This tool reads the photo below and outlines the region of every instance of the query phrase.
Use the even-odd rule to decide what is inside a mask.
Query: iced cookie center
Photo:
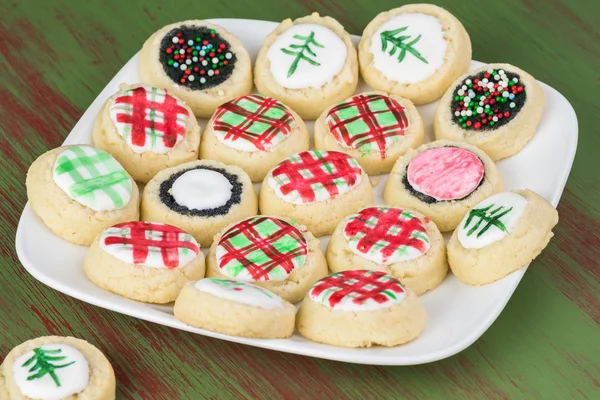
[[[485,172],[483,163],[476,155],[465,149],[453,147],[440,147],[421,152],[411,160],[407,170],[407,181],[413,189],[438,201],[461,199],[467,196],[477,188],[482,180]]]
[[[260,281],[281,281],[286,279],[291,273],[304,264],[308,251],[307,241],[301,231],[285,221],[271,217],[258,216],[238,223],[227,230],[219,240],[216,251],[217,263],[220,272],[226,276],[243,281],[255,282]]]
[[[199,291],[210,294],[216,297],[255,307],[267,309],[282,308],[284,304],[280,297],[269,291],[251,284],[235,280],[212,278],[204,278],[195,283],[194,287]]]
[[[46,344],[29,351],[16,359],[13,368],[13,378],[17,386],[23,395],[29,398],[48,400],[59,400],[80,393],[88,386],[90,372],[88,363],[83,354],[72,346],[61,344]]]
[[[214,170],[202,169],[195,169],[186,172],[176,179],[171,188],[171,194],[177,203],[190,209],[199,210],[203,210],[217,208],[226,205],[232,195],[233,186],[226,177]]]
[[[183,102],[168,94],[165,90],[149,86],[141,86],[125,91],[114,99],[110,106],[109,113],[118,133],[135,153],[152,152],[158,154],[165,154],[178,144],[184,138],[189,120],[189,113]]]
[[[347,51],[345,43],[337,34],[322,25],[314,24],[297,24],[289,28],[278,36],[267,52],[271,73],[276,82],[285,88],[296,89],[320,87],[332,80],[342,69],[346,61]]]
[[[482,248],[500,240],[513,231],[513,230],[523,213],[528,203],[527,199],[520,195],[510,192],[504,192],[491,196],[480,203],[468,213],[458,227],[458,239],[464,248]]]
[[[102,250],[125,263],[139,265],[154,268],[166,268],[170,269],[184,267],[199,254],[199,245],[193,237],[179,228],[166,224],[135,221],[115,225],[102,233],[99,240],[99,245]]]
[[[430,240],[426,229],[422,222],[411,213],[398,208],[376,207],[369,207],[350,217],[345,224],[343,233],[351,250],[356,254],[379,265],[387,265],[398,262],[408,261],[420,257],[430,248]]]
[[[349,270],[330,275],[320,280],[310,289],[309,294],[310,299],[334,310],[347,311],[370,311],[389,308],[402,302],[406,295],[402,284],[394,277],[379,271]]]
[[[392,18],[381,25],[377,31],[372,35],[370,50],[373,56],[373,66],[383,74],[389,80],[404,84],[416,83],[425,80],[433,74],[443,65],[447,46],[442,26],[438,19],[429,15],[417,13],[405,13]]]

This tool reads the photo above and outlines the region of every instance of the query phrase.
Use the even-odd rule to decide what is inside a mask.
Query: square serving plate
[[[156,306],[130,300],[103,290],[91,283],[84,274],[82,264],[86,248],[71,244],[53,235],[26,204],[19,222],[16,237],[16,248],[19,259],[30,274],[43,283],[61,292],[91,304],[144,320],[195,333],[220,339],[284,352],[340,361],[376,365],[411,365],[427,363],[451,356],[463,350],[477,340],[496,319],[507,303],[527,268],[523,268],[496,282],[482,287],[472,287],[462,284],[450,273],[440,286],[422,297],[428,316],[427,326],[423,334],[411,343],[393,348],[377,347],[365,349],[346,349],[308,341],[296,332],[291,338],[272,340],[243,338],[225,335],[191,327],[175,319],[170,306]],[[576,115],[570,104],[557,90],[541,82],[547,103],[535,136],[523,150],[513,157],[500,161],[498,165],[508,189],[531,188],[557,207],[572,165],[577,146],[578,126]],[[138,83],[140,79],[138,72],[139,54],[136,54],[117,74],[98,96],[71,131],[63,144],[92,143],[92,129],[94,121],[104,101],[117,91],[120,83]],[[215,19],[210,21],[224,27],[241,39],[254,59],[265,38],[278,24],[272,22],[238,19]],[[424,121],[427,142],[433,140],[432,123],[437,102],[417,107]],[[388,175],[373,178],[376,203],[383,203],[383,189]],[[326,248],[328,237],[322,237],[321,241],[322,249]],[[483,63],[472,61],[471,69],[479,67]],[[369,89],[361,82],[358,93]],[[200,120],[201,128],[205,126],[207,120]],[[353,36],[355,44],[361,38]]]

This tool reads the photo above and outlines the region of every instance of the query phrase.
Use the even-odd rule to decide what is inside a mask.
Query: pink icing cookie
[[[407,170],[407,179],[412,188],[437,200],[451,200],[464,198],[476,189],[484,176],[484,166],[481,160],[473,153],[465,149],[454,147],[441,147],[427,150],[419,154],[411,160]]]

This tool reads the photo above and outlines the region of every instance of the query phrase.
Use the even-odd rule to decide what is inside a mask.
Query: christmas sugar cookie
[[[391,347],[406,343],[418,337],[425,328],[426,320],[425,310],[418,296],[392,276],[380,271],[350,270],[332,274],[315,283],[306,296],[297,314],[296,326],[301,334],[309,340],[342,347],[369,347],[376,345]]]
[[[261,93],[276,98],[290,107],[305,119],[316,119],[324,109],[345,99],[355,92],[358,81],[358,68],[356,52],[350,37],[341,24],[331,17],[321,17],[317,12],[293,21],[289,19],[282,21],[276,29],[268,35],[257,56],[254,73],[254,83]]]
[[[209,247],[212,243],[214,235],[227,225],[242,218],[257,215],[257,198],[249,176],[238,166],[227,166],[219,162],[207,160],[202,160],[178,165],[161,171],[145,186],[142,198],[141,209],[142,220],[160,222],[176,226],[191,234],[202,247]]]
[[[387,206],[378,206],[365,208],[343,219],[338,225],[331,238],[327,248],[326,256],[330,270],[336,272],[347,270],[375,270],[385,272],[395,277],[416,294],[419,295],[438,286],[445,278],[448,268],[445,242],[439,230],[430,219],[415,211]]]
[[[87,253],[84,262],[84,270],[88,278],[101,288],[135,300],[153,303],[168,303],[174,301],[185,283],[202,278],[205,272],[204,256],[196,240],[189,234],[174,226],[158,223],[135,221],[115,225],[104,231],[94,242]]]
[[[558,213],[550,203],[531,190],[514,190],[510,192],[502,192],[487,198],[475,206],[463,219],[453,234],[448,244],[448,258],[453,273],[463,282],[470,285],[484,285],[495,281],[527,265],[542,252],[553,235],[552,230],[558,222]]]
[[[441,97],[455,79],[466,71],[471,61],[471,41],[463,25],[451,14],[442,8],[428,4],[409,4],[380,14],[368,24],[363,32],[358,51],[361,74],[368,86],[376,90],[381,90],[409,99],[416,104],[428,103]]]
[[[514,66],[507,64],[490,64],[462,76],[454,82],[439,102],[434,121],[435,138],[466,142],[475,145],[484,151],[495,161],[511,156],[519,152],[533,136],[541,118],[545,103],[543,90],[537,81],[529,74]]]
[[[209,118],[220,104],[249,93],[252,87],[252,77],[250,56],[239,39],[221,27],[201,20],[189,20],[165,26],[153,34],[144,44],[140,53],[139,70],[143,82],[156,87],[163,88],[186,102],[197,117]]]
[[[355,95],[338,104],[331,107],[324,111],[315,123],[315,148],[322,150],[332,150],[344,152],[355,158],[369,175],[389,173],[398,157],[402,155],[407,151],[422,144],[424,135],[423,124],[415,106],[408,100],[395,96],[388,96],[382,93],[372,92]]]
[[[105,102],[95,122],[93,133],[93,141],[95,146],[113,155],[130,174],[134,180],[145,183],[162,169],[197,159],[200,140],[200,129],[192,111],[179,99],[165,90],[145,85],[122,85],[119,91]]]
[[[0,366],[0,398],[26,400],[32,399],[43,400],[76,399],[103,400],[115,399],[116,384],[114,371],[110,363],[101,351],[86,341],[70,337],[49,336],[33,339],[21,344],[10,351]],[[4,385],[4,394],[2,390]]]
[[[289,157],[281,162],[267,174],[260,189],[259,200],[261,213],[289,217],[306,226],[316,236],[331,234],[339,221],[345,216],[373,203],[373,191],[368,177],[355,159],[342,152],[312,150],[299,153]]]
[[[208,124],[202,136],[201,153],[201,159],[213,159],[229,165],[236,165],[244,169],[249,175],[252,181],[259,182],[263,180],[268,171],[284,158],[301,151],[308,150],[310,140],[308,131],[304,123],[296,113],[274,98],[258,94],[249,94],[220,105]]]
[[[257,338],[286,338],[291,336],[294,330],[296,307],[269,290],[250,283],[230,279],[206,278],[195,282],[190,282],[183,288],[174,306],[174,314],[177,319],[189,325],[199,328],[230,335]]]
[[[327,274],[327,267],[325,258],[319,247],[319,241],[304,227],[279,218],[267,216],[256,216],[239,222],[229,226],[216,236],[213,244],[210,249],[207,262],[207,276],[212,277],[225,278],[254,283],[271,291],[292,304],[300,301],[313,283]]]
[[[46,226],[58,236],[75,244],[89,246],[97,235],[109,226],[124,221],[137,220],[139,216],[139,193],[137,185],[117,160],[102,150],[86,145],[76,145],[57,148],[47,152],[36,159],[29,169],[26,181],[28,199],[34,211],[42,220]]]

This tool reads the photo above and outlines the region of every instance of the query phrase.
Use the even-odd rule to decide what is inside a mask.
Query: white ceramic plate
[[[290,339],[268,340],[234,337],[191,327],[174,319],[171,306],[154,306],[130,300],[100,289],[89,281],[83,272],[82,263],[86,248],[70,244],[53,235],[32,211],[27,204],[19,222],[16,238],[16,247],[19,258],[29,273],[45,284],[61,292],[91,304],[148,321],[216,338],[285,352],[341,361],[377,365],[415,365],[439,360],[460,352],[479,338],[496,319],[508,301],[526,270],[522,269],[495,283],[481,287],[471,287],[461,284],[451,273],[438,288],[422,296],[428,316],[427,327],[421,336],[409,344],[393,348],[348,349],[315,343],[305,339],[297,333]],[[577,145],[578,125],[574,110],[567,100],[556,90],[542,83],[547,102],[541,122],[533,139],[520,153],[498,164],[508,189],[527,188],[534,190],[556,206],[560,198],[572,165]],[[138,55],[135,55],[103,90],[77,123],[64,143],[68,144],[91,143],[92,125],[103,102],[117,90],[120,83],[136,83],[140,81],[138,70]],[[278,25],[272,22],[236,19],[218,19],[211,21],[226,28],[242,40],[254,58],[264,39]],[[432,121],[437,103],[417,107],[424,121],[427,140],[433,140]],[[377,202],[383,203],[382,193],[387,176],[383,176],[375,188]],[[479,67],[482,63],[472,62],[472,69]],[[328,238],[322,238],[322,249],[326,246]],[[359,91],[365,91],[367,87],[362,84]],[[360,37],[353,37],[356,44]],[[206,121],[200,121],[203,128]]]

